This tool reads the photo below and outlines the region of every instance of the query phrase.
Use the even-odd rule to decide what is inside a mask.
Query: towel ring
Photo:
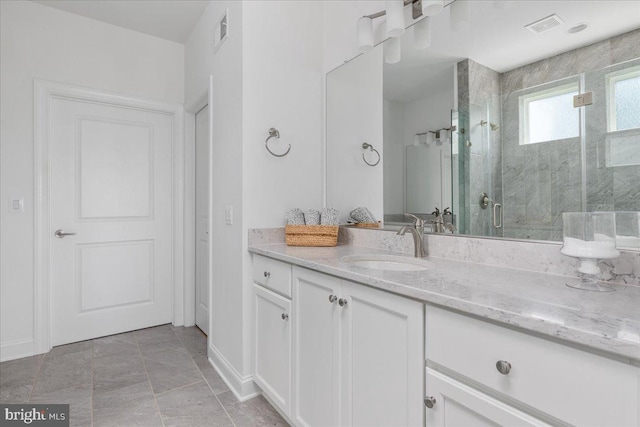
[[[287,151],[282,154],[277,154],[270,150],[269,146],[268,145],[269,140],[274,137],[278,139],[280,138],[280,134],[278,130],[274,128],[270,128],[269,131],[269,138],[268,136],[265,142],[265,147],[270,154],[276,157],[282,157],[286,156],[289,152],[291,148],[291,147],[290,143]]]
[[[363,161],[368,165],[373,167],[374,166],[378,165],[381,159],[381,157],[379,153],[376,149],[374,149],[372,145],[365,142],[365,143],[362,144],[362,148],[366,150],[367,148],[376,153],[378,157],[377,161],[374,164],[367,162],[364,153],[362,155]]]

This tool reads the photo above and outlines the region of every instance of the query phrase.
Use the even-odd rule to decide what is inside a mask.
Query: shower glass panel
[[[460,203],[458,229],[465,234],[541,240],[562,240],[562,212],[597,211],[640,211],[640,185],[636,182],[640,172],[640,94],[640,58],[596,69],[590,69],[568,76],[562,76],[560,72],[543,72],[531,66],[499,74],[470,60],[461,61],[458,67],[459,106],[458,153],[453,156],[460,190],[453,197]],[[480,195],[487,194],[487,208],[482,207]],[[503,209],[491,209],[497,202]]]

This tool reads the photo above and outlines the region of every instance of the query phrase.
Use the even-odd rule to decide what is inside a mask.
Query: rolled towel
[[[304,220],[306,225],[320,225],[320,212],[316,210],[310,209],[311,210],[306,210],[304,213]]]
[[[339,225],[339,212],[336,208],[328,207],[322,210],[320,218],[321,222],[321,225],[330,225],[332,226]]]
[[[375,223],[378,221],[373,214],[365,207],[358,207],[350,212],[350,218],[352,222],[359,223]]]
[[[304,214],[301,209],[295,208],[291,208],[286,211],[285,216],[286,221],[288,225],[305,225],[305,219]]]

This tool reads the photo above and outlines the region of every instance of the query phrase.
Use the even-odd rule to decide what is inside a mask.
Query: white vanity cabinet
[[[446,310],[427,305],[425,318],[427,367],[426,374],[426,420],[428,426],[505,425],[557,425],[636,427],[640,426],[640,371],[637,367],[554,342]]]
[[[423,327],[424,304],[342,279],[293,266],[294,391],[292,418],[299,426],[423,426],[423,406],[424,331]]]
[[[292,303],[290,298],[291,286],[291,265],[256,255],[253,261],[253,274],[255,302],[255,382],[269,397],[274,404],[286,415],[290,414],[292,390],[291,368],[292,364],[292,338],[291,313]]]

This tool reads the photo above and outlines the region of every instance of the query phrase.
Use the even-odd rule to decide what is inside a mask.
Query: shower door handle
[[[502,227],[502,205],[498,203],[495,203],[493,207],[493,224],[494,228],[498,229]],[[499,223],[498,221],[499,218]]]

